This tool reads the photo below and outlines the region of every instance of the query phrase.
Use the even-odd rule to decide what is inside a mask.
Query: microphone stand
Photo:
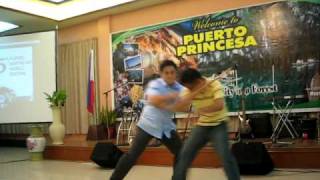
[[[128,84],[128,82],[126,82],[124,83],[109,90],[108,90],[103,93],[105,96],[106,103],[107,109],[108,110],[109,110],[108,101],[108,99],[109,93]],[[107,120],[107,133],[108,139],[110,138],[109,127],[109,123]]]
[[[106,102],[107,108],[109,111],[108,104],[108,99],[109,93],[119,88],[123,87],[129,83],[127,82],[124,83],[111,89],[104,92],[103,94],[104,94],[106,98]]]

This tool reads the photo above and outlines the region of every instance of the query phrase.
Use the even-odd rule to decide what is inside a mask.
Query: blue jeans
[[[228,136],[226,124],[227,123],[223,122],[219,125],[215,126],[197,126],[192,130],[191,134],[187,140],[186,140],[185,144],[181,150],[177,160],[176,165],[174,169],[173,180],[185,180],[187,175],[187,171],[196,156],[198,151],[204,146],[205,146],[208,141],[212,141],[215,151],[218,155],[222,161],[224,168],[226,174],[229,180],[240,180],[240,175],[239,170],[235,159],[232,154],[229,148],[228,141]]]
[[[154,137],[149,134],[143,130],[141,128],[137,127],[137,134],[132,145],[127,153],[122,156],[117,164],[115,169],[112,174],[110,178],[110,180],[122,180],[127,175],[130,170],[135,164],[137,160],[143,152],[147,146],[149,142],[149,141]],[[182,146],[182,142],[178,134],[174,129],[172,132],[171,130],[171,138],[167,138],[165,135],[161,140],[161,141],[169,150],[175,157],[177,157],[180,150]],[[175,158],[174,162],[176,162],[176,158]]]

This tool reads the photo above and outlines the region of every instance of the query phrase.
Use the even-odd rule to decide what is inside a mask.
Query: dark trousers
[[[238,168],[236,161],[231,152],[229,148],[228,141],[228,135],[225,121],[219,125],[215,126],[197,126],[192,130],[191,134],[184,144],[176,163],[174,170],[173,180],[185,180],[187,175],[187,171],[191,164],[193,160],[196,156],[198,151],[204,146],[205,146],[208,141],[212,142],[215,150],[218,155],[222,161],[226,175],[227,175],[228,180],[239,180],[240,176]]]
[[[113,173],[110,178],[110,180],[120,180],[124,179],[124,178],[132,167],[133,167],[137,160],[140,156],[147,146],[149,142],[153,137],[140,128],[138,126],[137,128],[137,133],[132,145],[128,152],[122,156],[117,164],[115,169]],[[182,146],[182,142],[178,135],[176,131],[172,130],[174,131],[171,131],[171,138],[167,138],[165,135],[161,140],[161,141],[169,150],[175,157],[175,160]]]

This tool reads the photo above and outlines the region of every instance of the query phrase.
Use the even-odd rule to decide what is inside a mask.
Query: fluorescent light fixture
[[[0,21],[0,33],[6,31],[14,29],[18,27],[17,25],[11,23]]]
[[[60,3],[65,1],[67,0],[47,0],[49,1],[57,3]]]

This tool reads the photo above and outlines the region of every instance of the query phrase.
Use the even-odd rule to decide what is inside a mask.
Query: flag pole
[[[94,53],[93,49],[90,49],[89,54],[89,60],[88,83],[87,102],[87,109],[89,114],[89,118],[90,118],[93,125],[97,125],[96,112],[96,107],[97,109],[96,102],[96,97],[95,78],[95,66],[94,57]]]
[[[98,119],[97,121],[98,114],[97,114],[99,111],[99,105],[97,101],[97,94],[98,96],[96,85],[97,83],[96,78],[97,76],[96,71],[97,73],[96,68],[96,60],[95,56],[96,57],[94,53],[94,51],[95,50],[91,49],[91,53],[93,62],[94,76],[94,82],[95,80],[94,87],[95,94],[94,99],[94,112],[93,110],[94,118],[94,122],[96,126],[98,123]]]

